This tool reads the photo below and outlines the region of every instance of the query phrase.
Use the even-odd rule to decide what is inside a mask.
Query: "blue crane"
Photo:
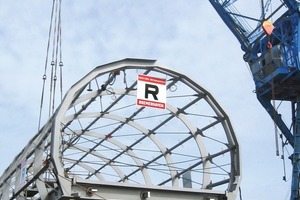
[[[300,168],[300,71],[299,56],[300,34],[298,34],[300,27],[300,15],[299,13],[300,1],[296,0],[261,0],[259,4],[257,16],[253,17],[254,13],[247,13],[245,8],[243,12],[237,8],[247,3],[253,4],[253,1],[248,1],[228,0],[209,0],[212,5],[227,26],[238,40],[244,53],[243,59],[248,63],[255,83],[255,91],[257,98],[261,104],[269,114],[286,139],[287,143],[292,147],[294,152],[291,158],[293,166],[291,189],[291,200],[300,199],[299,190]],[[292,117],[292,125],[288,126],[282,119],[281,115],[277,110],[273,102],[277,100],[291,103]]]

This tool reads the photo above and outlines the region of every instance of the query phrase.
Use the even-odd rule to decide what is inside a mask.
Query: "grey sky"
[[[128,57],[156,59],[162,64],[190,76],[213,95],[229,116],[239,139],[242,152],[242,189],[243,199],[288,199],[289,193],[291,172],[290,163],[287,158],[287,183],[282,181],[283,171],[282,160],[275,155],[274,125],[267,113],[256,99],[251,75],[242,58],[243,54],[237,41],[218,16],[208,1],[198,0],[153,0],[149,1],[119,0],[64,0],[62,10],[62,36],[64,71],[64,90],[66,90],[81,77],[98,65]],[[19,152],[37,131],[39,108],[46,51],[51,7],[52,1],[24,0],[6,1],[0,0],[0,97],[0,124],[1,128],[0,153],[1,160],[0,169],[1,174]],[[256,13],[257,7],[246,7]],[[47,120],[47,113],[43,114],[43,121]]]

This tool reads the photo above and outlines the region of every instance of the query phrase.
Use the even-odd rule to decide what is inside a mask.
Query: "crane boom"
[[[238,40],[244,53],[243,59],[248,63],[253,76],[257,98],[261,104],[269,114],[288,142],[294,149],[292,158],[293,168],[291,200],[300,199],[299,190],[300,168],[300,77],[299,50],[300,40],[299,29],[300,25],[299,4],[297,0],[284,0],[278,1],[266,0],[265,2],[261,0],[260,8],[261,12],[255,17],[249,15],[246,11],[241,12],[236,8],[241,5],[241,1],[223,0],[209,0],[212,5],[227,26]],[[271,103],[276,100],[290,102],[292,106],[292,128],[288,128],[278,112],[276,107]],[[267,34],[262,26],[265,23],[274,25],[274,29]],[[270,5],[273,8],[269,12]],[[244,4],[248,2],[244,1]]]
[[[240,14],[237,11],[234,6],[233,2],[229,1],[229,0],[222,2],[214,0],[210,0],[211,3],[214,8],[221,17],[225,23],[235,36],[237,38],[241,45],[244,50],[248,48],[250,42],[248,37],[251,31],[243,21]]]

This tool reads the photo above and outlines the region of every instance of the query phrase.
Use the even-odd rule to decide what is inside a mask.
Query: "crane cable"
[[[44,72],[42,79],[43,80],[42,87],[39,115],[38,126],[38,132],[41,127],[41,121],[42,117],[45,94],[47,75],[49,58],[50,46],[52,47],[52,53],[51,70],[49,98],[49,117],[54,113],[55,103],[55,99],[57,76],[57,69],[59,65],[60,69],[59,73],[60,75],[60,85],[61,101],[62,99],[63,90],[62,83],[63,78],[62,75],[62,69],[63,65],[62,58],[62,52],[61,48],[62,44],[61,33],[61,4],[62,0],[53,0],[52,5],[50,21],[47,46],[46,53]],[[51,42],[52,30],[53,34],[52,44],[51,46]],[[58,61],[59,58],[59,63]]]
[[[273,112],[274,112],[273,115],[274,115],[273,118],[274,123],[275,137],[276,152],[276,156],[279,156],[279,147],[278,134],[279,136],[277,125],[277,112],[275,98],[275,93],[274,78],[272,73],[271,72],[272,86],[272,96]]]
[[[271,77],[271,89],[272,97],[273,114],[274,129],[275,133],[275,142],[276,152],[276,156],[279,156],[279,145],[278,138],[279,132],[278,134],[277,119],[277,115],[278,115],[276,106],[275,95],[275,86],[273,72],[270,73]],[[272,52],[271,54],[272,45],[270,41],[270,34],[267,33],[268,40],[267,49],[268,47],[267,51],[269,52],[269,56],[273,59]],[[273,67],[272,68],[273,70]]]
[[[262,18],[262,23],[261,25],[263,30],[266,35],[267,39],[267,54],[270,60],[274,59],[273,58],[272,53],[272,48],[271,37],[270,37],[274,29],[272,22],[266,20],[265,17],[266,12],[265,9],[264,1],[262,0],[261,0]],[[272,95],[271,100],[272,98],[273,114],[273,118],[275,133],[275,138],[276,152],[276,156],[279,156],[279,146],[278,137],[277,118],[277,113],[275,97],[275,86],[273,74],[273,71],[271,73],[270,71],[271,81],[271,91]],[[270,2],[272,1],[268,1],[267,6],[268,7],[270,6]],[[274,70],[274,66],[272,64],[272,71],[273,69]]]
[[[54,28],[52,52],[51,72],[50,94],[49,109],[49,118],[54,112],[55,107],[56,91],[57,76],[58,60],[58,54],[62,55],[61,50],[61,4],[61,0],[57,0],[59,1],[56,1],[55,10],[55,17]],[[62,63],[61,56],[60,58],[59,65],[61,69],[63,65]],[[62,74],[60,74],[61,76],[60,80],[61,78],[62,80]]]
[[[278,136],[281,140],[281,149],[282,153],[281,158],[283,162],[283,181],[287,182],[286,178],[286,174],[285,157],[285,152],[284,148],[286,144],[287,143],[283,141],[283,135],[278,133],[277,118],[277,111],[282,102],[279,104],[277,108],[276,109],[275,92],[275,87],[273,73],[271,73],[272,100],[273,112],[273,118],[275,134],[275,135],[276,155],[279,156],[279,145]],[[263,0],[261,0],[262,16],[261,18],[265,24],[266,20],[265,22],[265,16],[268,11],[269,7],[271,9],[271,13],[273,13],[272,4],[271,5],[271,0],[267,0],[265,6]],[[272,45],[270,39],[270,34],[271,34],[273,30],[268,34],[267,31],[266,31],[268,39],[268,42],[267,46],[269,52],[270,51],[272,47]],[[272,22],[267,25],[269,26],[273,26],[272,23]],[[273,22],[272,18],[271,16],[271,22],[272,20]]]

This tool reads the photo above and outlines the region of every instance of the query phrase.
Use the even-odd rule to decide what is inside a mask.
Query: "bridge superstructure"
[[[155,60],[135,59],[125,59],[97,67],[72,86],[54,113],[45,124],[16,157],[0,178],[0,199],[4,200],[13,199],[119,199],[127,200],[144,199],[185,199],[212,200],[235,199],[236,194],[239,187],[241,174],[239,145],[228,116],[216,101],[211,94],[187,76],[158,64]],[[159,109],[137,106],[136,101],[137,96],[138,74],[166,79],[166,109]]]

